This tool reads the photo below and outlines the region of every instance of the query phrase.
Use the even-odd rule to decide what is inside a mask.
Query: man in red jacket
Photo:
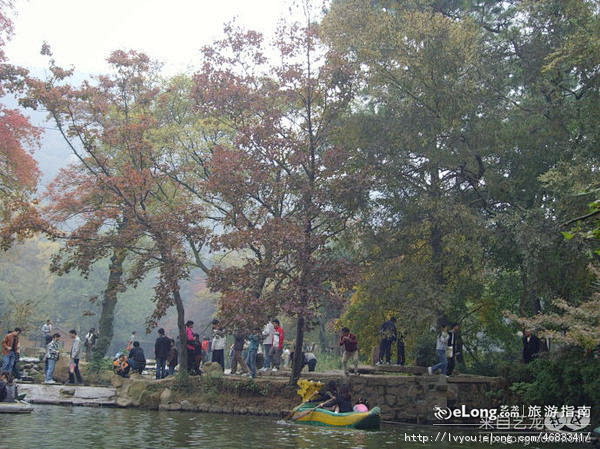
[[[278,371],[280,367],[281,360],[281,356],[283,351],[284,341],[284,331],[280,324],[279,319],[273,319],[272,323],[274,326],[275,332],[273,340],[273,344],[271,350],[271,362],[273,366],[272,371]]]
[[[344,347],[344,351],[342,359],[342,363],[345,375],[348,376],[349,374],[347,367],[347,364],[350,359],[352,359],[354,366],[354,374],[358,374],[358,344],[356,335],[352,334],[348,327],[343,327],[339,345]]]
[[[6,334],[2,342],[2,355],[3,357],[1,365],[1,371],[12,372],[17,358],[17,354],[19,351],[19,336],[21,333],[21,329],[16,327],[13,332]]]

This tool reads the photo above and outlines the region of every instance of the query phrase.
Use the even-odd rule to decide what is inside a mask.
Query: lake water
[[[7,449],[118,449],[139,448],[165,449],[186,448],[219,449],[282,449],[288,448],[309,449],[377,449],[381,448],[400,449],[432,448],[463,449],[504,448],[517,449],[526,448],[560,448],[591,447],[591,445],[507,444],[439,443],[406,442],[407,435],[420,435],[434,440],[439,428],[402,425],[384,425],[381,431],[338,430],[290,424],[271,418],[261,417],[221,415],[198,413],[152,411],[133,409],[70,407],[35,405],[33,413],[26,415],[0,414],[0,449]],[[478,432],[464,433],[452,431],[453,436],[476,436]]]

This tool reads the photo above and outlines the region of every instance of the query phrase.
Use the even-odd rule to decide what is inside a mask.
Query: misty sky
[[[40,44],[46,40],[51,46],[59,64],[76,66],[77,71],[91,73],[104,71],[106,67],[104,60],[113,49],[132,49],[144,51],[151,57],[165,63],[165,71],[172,73],[184,70],[198,62],[199,48],[221,35],[223,23],[237,16],[239,24],[270,34],[278,20],[290,14],[288,0],[218,0],[214,1],[194,0],[106,0],[102,1],[80,0],[16,0],[15,35],[7,47],[7,53],[12,62],[30,68],[41,68],[47,66],[44,58],[39,55]]]
[[[235,18],[240,25],[263,32],[267,35],[271,34],[280,19],[290,17],[289,0],[218,0],[214,1],[194,0],[105,0],[101,1],[83,0],[15,0],[14,35],[6,47],[6,53],[11,63],[29,68],[40,77],[47,66],[47,59],[39,54],[42,42],[47,41],[52,48],[57,63],[64,67],[75,66],[76,77],[81,79],[91,74],[107,72],[108,68],[105,59],[114,49],[132,49],[139,50],[164,63],[164,73],[170,75],[198,66],[201,47],[222,36],[223,24]],[[35,154],[43,174],[41,189],[73,158],[58,133],[44,119],[45,113],[27,111],[33,123],[46,128],[41,148]]]

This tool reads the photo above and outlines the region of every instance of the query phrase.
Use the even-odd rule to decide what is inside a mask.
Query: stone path
[[[31,403],[50,404],[65,404],[89,406],[116,406],[116,389],[111,387],[100,387],[61,385],[27,384],[19,384],[19,393],[24,393],[27,395],[25,400]]]

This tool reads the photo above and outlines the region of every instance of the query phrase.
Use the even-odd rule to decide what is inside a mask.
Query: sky
[[[5,49],[10,63],[29,68],[36,76],[43,76],[49,61],[39,53],[43,41],[49,43],[59,66],[75,68],[75,79],[84,79],[91,74],[106,73],[109,68],[105,61],[111,51],[119,49],[143,51],[152,58],[164,63],[163,74],[169,75],[192,70],[200,64],[200,48],[222,36],[223,24],[235,18],[240,25],[262,32],[267,36],[272,33],[280,19],[290,17],[290,0],[159,0],[15,0],[14,36]],[[72,158],[60,136],[45,119],[45,113],[26,111],[35,125],[45,127],[45,132],[40,149],[34,153],[43,175],[40,185],[42,190]]]
[[[83,0],[16,0],[17,15],[14,19],[15,34],[6,51],[12,63],[34,69],[40,69],[46,66],[45,58],[38,54],[43,41],[49,42],[59,65],[74,65],[79,72],[96,73],[106,70],[105,58],[115,49],[132,49],[145,51],[150,57],[165,62],[165,72],[172,74],[197,65],[199,58],[199,49],[221,35],[224,23],[235,17],[240,24],[267,34],[271,33],[279,19],[290,15],[288,0],[216,0],[212,1],[194,0],[105,0],[101,1]]]

